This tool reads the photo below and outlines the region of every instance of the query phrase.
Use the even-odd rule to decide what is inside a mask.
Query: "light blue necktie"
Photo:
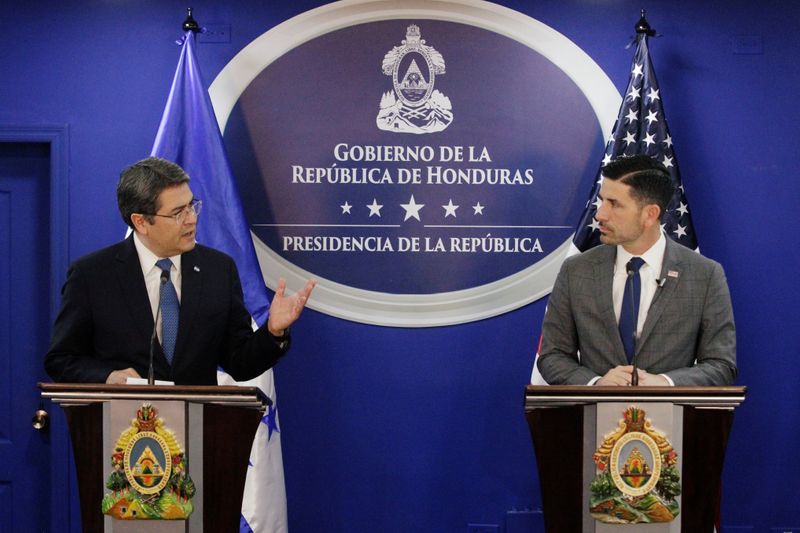
[[[625,271],[631,270],[633,273],[633,291],[631,291],[631,282],[626,279],[619,321],[619,331],[625,350],[628,362],[632,363],[635,348],[634,343],[634,332],[637,328],[641,290],[641,280],[639,270],[646,262],[640,257],[633,257],[629,262]]]
[[[172,364],[178,329],[180,306],[175,288],[171,280],[170,273],[172,262],[168,257],[157,261],[156,265],[167,274],[166,281],[161,283],[160,288],[160,303],[162,326],[162,348],[168,362]]]

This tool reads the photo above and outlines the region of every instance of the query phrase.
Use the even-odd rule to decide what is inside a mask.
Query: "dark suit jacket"
[[[104,382],[111,371],[133,367],[144,378],[148,373],[149,349],[154,321],[135,244],[131,238],[79,259],[71,267],[62,290],[62,305],[54,326],[52,340],[45,362],[46,371],[56,382]],[[250,316],[244,306],[241,284],[235,264],[228,255],[197,244],[193,250],[182,255],[181,266],[182,277],[179,327],[172,366],[168,364],[157,341],[154,362],[156,379],[173,381],[177,384],[215,384],[218,364],[237,380],[251,379],[271,368],[284,353],[264,326],[253,333]]]
[[[719,264],[675,242],[668,238],[660,279],[665,280],[663,287],[656,289],[636,350],[637,366],[651,373],[668,375],[676,385],[728,385],[733,383],[737,373],[735,331],[730,295],[723,269]],[[579,255],[568,258],[562,266],[550,297],[542,329],[542,338],[538,366],[543,377],[549,384],[585,384],[616,366],[628,364],[619,332],[613,306],[612,291],[616,246],[601,245]]]

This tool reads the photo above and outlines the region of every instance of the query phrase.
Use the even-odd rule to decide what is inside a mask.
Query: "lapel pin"
[[[677,278],[679,277],[679,273],[678,271],[670,270],[667,275],[669,276],[667,277]]]
[[[200,272],[200,270],[198,266],[194,266],[193,269],[196,272]]]

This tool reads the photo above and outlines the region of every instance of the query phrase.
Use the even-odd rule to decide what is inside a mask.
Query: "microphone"
[[[634,298],[635,293],[634,288],[634,274],[635,274],[632,263],[632,259],[626,264],[626,268],[631,298],[630,297],[631,304],[630,313],[631,311],[631,317],[633,341],[633,349],[632,364],[633,370],[631,378],[631,386],[638,386],[638,371],[636,354],[638,325],[636,319],[636,314]]]
[[[157,312],[155,317],[153,329],[150,340],[149,360],[148,377],[148,385],[154,385],[154,348],[157,338],[157,328],[160,315],[160,302],[157,308]],[[160,284],[159,288],[166,284],[169,279],[169,271],[162,271],[160,278]]]

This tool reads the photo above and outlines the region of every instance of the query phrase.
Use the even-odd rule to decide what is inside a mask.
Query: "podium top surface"
[[[634,403],[657,402],[666,402],[703,408],[734,409],[745,400],[746,387],[741,386],[675,387],[619,387],[597,386],[541,386],[527,385],[525,392],[525,411],[537,408],[576,405],[583,405],[604,402],[629,402]]]
[[[83,405],[96,402],[103,402],[120,399],[175,401],[182,401],[198,403],[212,403],[237,406],[264,410],[272,401],[257,387],[233,386],[184,386],[162,385],[122,385],[67,383],[38,383],[43,398],[48,398],[61,405]]]

